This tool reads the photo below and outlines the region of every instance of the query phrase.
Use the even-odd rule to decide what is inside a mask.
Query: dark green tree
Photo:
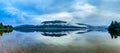
[[[0,28],[3,28],[3,24],[1,22],[0,24]]]

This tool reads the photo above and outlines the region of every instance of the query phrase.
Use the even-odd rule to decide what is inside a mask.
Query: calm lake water
[[[13,31],[9,33],[4,33],[4,34],[0,36],[0,53],[120,53],[120,37],[115,38],[111,38],[113,37],[107,32],[109,31],[91,31],[87,32],[84,30],[79,30],[75,31],[70,31],[66,32],[68,31],[60,32],[27,32]]]

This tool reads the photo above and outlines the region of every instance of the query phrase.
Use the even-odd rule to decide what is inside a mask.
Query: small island
[[[120,22],[114,21],[112,21],[112,22],[108,28],[109,33],[110,33],[112,38],[118,38],[116,37],[120,36]]]
[[[112,21],[112,22],[108,28],[109,31],[120,31],[120,23],[116,21]]]
[[[13,27],[10,25],[3,25],[3,23],[0,23],[0,35],[2,35],[4,33],[8,33],[13,31]]]

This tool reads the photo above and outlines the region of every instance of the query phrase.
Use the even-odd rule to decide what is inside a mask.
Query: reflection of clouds
[[[108,36],[108,33],[104,32],[90,32],[85,34],[79,35],[81,34],[76,34],[72,33],[66,36],[58,37],[50,37],[42,36],[42,39],[39,39],[39,36],[37,39],[40,41],[44,42],[44,43],[49,45],[50,44],[60,46],[58,45],[65,46],[69,46],[67,45],[75,46],[88,47],[96,47],[100,46],[107,45],[115,46],[117,44],[112,44],[114,45],[108,43],[115,42],[117,41],[111,41],[110,37],[111,38],[112,37]]]
[[[107,34],[109,33],[103,32],[90,32],[85,34],[79,35],[72,33],[69,35],[61,37],[56,37],[58,38],[54,37],[46,37],[48,38],[44,37],[45,40],[42,41],[45,42],[48,44],[58,45],[69,46],[67,45],[75,46],[88,47],[97,47],[102,46],[100,47],[105,46],[107,47],[108,46],[112,47],[117,45],[117,46],[119,46],[118,43],[119,45],[118,41],[114,40],[111,40],[111,37]],[[115,41],[118,44],[115,44],[112,43],[115,43]]]
[[[120,46],[119,40],[120,40],[119,38],[115,40],[112,40],[110,36],[109,37],[108,33],[104,32],[90,32],[83,34],[75,34],[76,32],[69,33],[67,36],[56,37],[52,37],[40,35],[42,34],[38,32],[29,33],[13,32],[10,34],[4,34],[0,39],[0,43],[3,43],[1,44],[0,44],[0,48],[4,47],[3,48],[19,47],[27,47],[36,46],[34,47],[41,46],[51,46],[49,45],[58,46],[67,46],[65,47],[70,46],[83,47],[87,48],[91,47],[89,48],[98,47],[103,47],[101,46],[110,47],[116,47]]]
[[[76,38],[73,36],[71,35],[73,34],[65,36],[58,37],[54,37],[46,36],[42,36],[42,39],[38,39],[41,37],[36,38],[40,41],[42,41],[46,43],[47,44],[60,45],[67,45],[74,39]],[[38,35],[38,34],[37,33],[37,35]]]
[[[34,35],[30,33],[31,34],[19,33],[12,33],[10,34],[3,35],[0,39],[2,40],[2,45],[0,45],[0,49],[2,47],[9,47],[7,48],[18,47],[23,47],[30,46],[34,45],[34,42],[36,45],[37,42],[34,38],[36,37]],[[4,45],[5,46],[3,46],[3,45]]]

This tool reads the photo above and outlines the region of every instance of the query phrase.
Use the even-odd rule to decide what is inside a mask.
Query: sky
[[[120,6],[120,0],[0,0],[0,22],[4,23],[5,24],[13,25],[13,26],[25,24],[35,24],[33,25],[39,24],[44,21],[59,20],[67,21],[67,22],[72,24],[77,23],[83,23],[91,25],[97,25],[95,26],[100,25],[98,26],[103,25],[109,25],[113,19],[114,20],[120,21],[120,9],[119,4]]]

